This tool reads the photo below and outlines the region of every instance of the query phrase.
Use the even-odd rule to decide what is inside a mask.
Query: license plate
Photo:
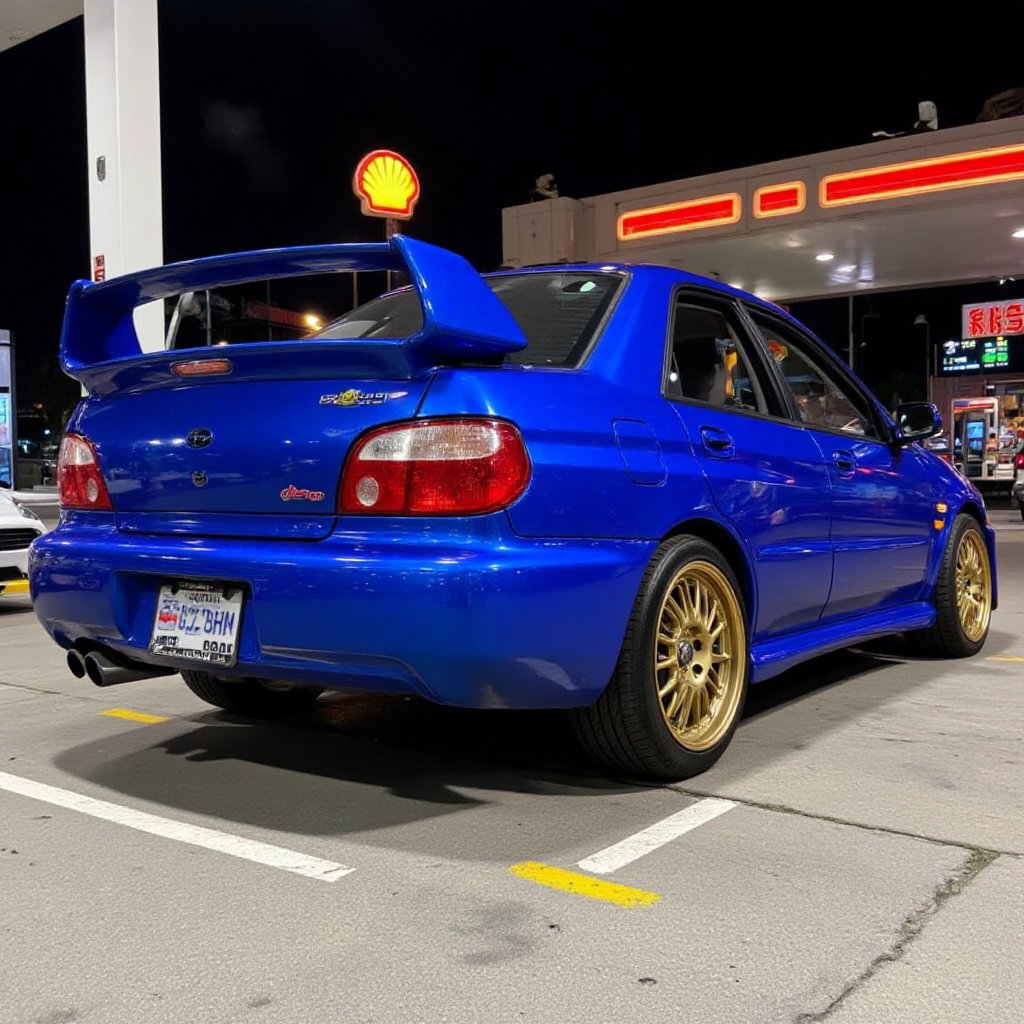
[[[244,592],[238,586],[192,582],[161,584],[149,648],[151,654],[216,665],[233,666],[236,661]]]

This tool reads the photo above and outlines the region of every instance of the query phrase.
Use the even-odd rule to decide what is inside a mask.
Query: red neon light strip
[[[843,205],[1006,181],[1024,179],[1024,144],[942,157],[832,175],[822,178],[820,189],[820,202],[823,207]]]
[[[733,193],[629,212],[620,216],[618,224],[618,236],[620,240],[692,230],[735,223],[739,220],[741,200],[738,194]]]
[[[764,218],[801,212],[806,207],[806,188],[803,182],[793,182],[780,185],[766,186],[756,190],[754,194],[754,216],[760,218]]]

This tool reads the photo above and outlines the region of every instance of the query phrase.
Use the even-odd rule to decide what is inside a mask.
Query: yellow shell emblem
[[[338,404],[345,406],[355,405],[359,397],[359,391],[355,389],[348,389],[339,395]]]
[[[399,154],[386,150],[378,150],[366,155],[357,167],[353,182],[354,192],[361,198],[363,214],[398,219],[409,219],[420,192],[418,178],[411,164]]]

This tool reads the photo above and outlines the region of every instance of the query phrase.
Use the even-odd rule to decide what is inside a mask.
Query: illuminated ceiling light
[[[760,187],[754,191],[754,216],[760,219],[783,216],[802,212],[806,206],[806,187],[803,181],[796,181]]]
[[[1024,239],[1024,227],[1016,229],[1012,233],[1012,237],[1015,239]]]
[[[821,179],[819,190],[820,205],[825,208],[923,194],[952,189],[1024,179],[1024,145],[1018,144],[882,166],[828,175]]]
[[[630,211],[619,216],[617,224],[617,236],[620,241],[652,236],[689,231],[737,223],[741,216],[741,198],[738,193],[729,193],[660,206]]]
[[[815,257],[816,261],[821,262],[830,262],[835,258],[835,254],[831,252],[820,252]]]

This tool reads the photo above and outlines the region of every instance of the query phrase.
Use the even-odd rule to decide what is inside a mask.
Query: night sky
[[[359,157],[374,146],[398,149],[416,165],[424,191],[408,233],[461,252],[483,271],[501,261],[501,207],[524,202],[536,175],[553,172],[563,195],[579,197],[867,142],[872,131],[909,129],[921,99],[937,102],[940,127],[973,122],[987,96],[1024,83],[1014,47],[1003,44],[1020,20],[1020,1],[972,5],[955,18],[926,5],[770,3],[753,15],[743,5],[591,0],[557,4],[309,0],[257,4],[250,0],[162,0],[160,11],[165,259],[170,261],[241,249],[378,238],[379,224],[361,217],[349,183]],[[89,274],[83,38],[81,18],[0,54],[3,117],[0,325],[17,333],[19,406],[40,401],[67,408],[78,392],[55,366],[63,298],[71,279]],[[857,299],[855,320],[867,337],[858,368],[873,387],[911,398],[921,375],[923,338],[911,326],[915,313],[927,314],[934,339],[957,335],[961,302],[1001,294],[995,284]],[[794,305],[792,310],[827,340],[845,346],[845,302]]]

